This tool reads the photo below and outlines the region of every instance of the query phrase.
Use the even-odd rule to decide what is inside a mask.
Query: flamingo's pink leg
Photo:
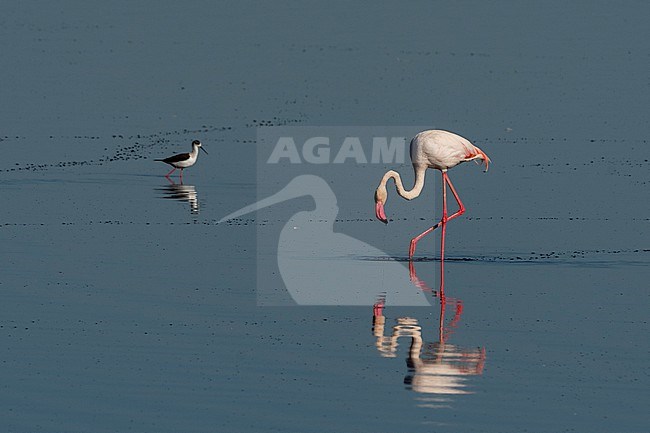
[[[443,197],[443,210],[441,222],[438,224],[442,224],[441,233],[441,251],[440,255],[441,259],[440,266],[440,282],[441,302],[444,302],[444,255],[445,245],[446,227],[446,223],[448,220],[447,214],[446,191],[447,177],[446,172],[442,171]],[[444,303],[443,308],[444,310]]]
[[[463,214],[466,210],[457,193],[446,172],[442,171],[443,197],[443,214],[441,220],[435,225],[426,230],[422,233],[411,240],[409,250],[409,259],[411,259],[415,252],[418,241],[440,226],[443,225],[441,256],[444,260],[444,224],[450,220]],[[459,206],[459,210],[450,216],[447,216],[446,193],[446,187],[448,184]]]
[[[461,201],[450,179],[446,173],[447,172],[443,172],[443,178],[445,178],[447,183],[457,202],[459,206],[459,210],[446,219],[445,223],[446,222],[461,215],[466,211],[465,207]]]
[[[410,243],[409,252],[409,260],[413,257],[416,249],[417,243],[420,239],[427,235],[437,228],[445,222],[446,214],[446,181],[445,174],[446,173],[442,172],[443,176],[442,178],[443,182],[443,218],[435,225],[431,227],[412,239]]]
[[[431,227],[422,233],[415,237],[410,241],[409,254],[409,259],[411,259],[415,253],[417,242],[422,238],[427,235],[438,227],[441,223],[442,222],[438,222],[435,226]]]
[[[169,178],[169,176],[176,170],[175,166],[170,172],[165,175],[165,177]]]
[[[438,337],[441,344],[444,344],[445,340],[444,326],[445,318],[446,299],[443,295],[440,299],[440,308],[439,323],[439,327],[438,329],[439,333]]]

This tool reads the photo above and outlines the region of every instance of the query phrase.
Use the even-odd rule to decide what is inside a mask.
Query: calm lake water
[[[612,432],[647,432],[650,250],[648,111],[650,56],[649,6],[639,2],[462,3],[352,4],[345,2],[92,2],[5,2],[0,5],[0,36],[3,48],[0,72],[0,195],[3,204],[0,213],[0,431],[13,432]],[[488,173],[468,163],[449,171],[468,211],[448,225],[444,304],[439,295],[438,234],[422,240],[410,273],[406,258],[409,239],[435,222],[440,209],[440,175],[431,171],[422,197],[407,203],[390,190],[388,227],[374,220],[372,194],[385,170],[398,169],[409,186],[414,179],[408,163],[306,165],[300,187],[315,186],[312,198],[303,194],[221,223],[223,217],[288,187],[283,177],[273,182],[260,171],[261,137],[292,127],[310,126],[321,132],[381,127],[400,131],[420,125],[459,132],[486,151],[494,161]],[[168,167],[152,159],[189,151],[192,139],[201,139],[207,151],[184,175],[184,184],[164,178]],[[323,219],[317,212],[330,191],[336,196],[334,217]],[[328,293],[355,294],[338,305],[325,305]],[[307,287],[322,298],[302,303],[295,293]],[[324,228],[333,238],[306,236]]]

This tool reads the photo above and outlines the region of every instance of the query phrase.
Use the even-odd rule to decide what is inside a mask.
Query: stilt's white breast
[[[193,152],[189,154],[189,158],[185,160],[176,162],[175,165],[178,168],[186,168],[191,166],[195,164],[196,161],[198,156],[198,152]]]

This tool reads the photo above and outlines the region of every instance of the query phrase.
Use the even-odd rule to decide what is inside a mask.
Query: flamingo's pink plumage
[[[424,186],[425,173],[428,168],[440,170],[442,174],[443,186],[443,212],[442,219],[435,225],[412,239],[409,251],[409,259],[413,256],[418,240],[443,224],[443,234],[441,242],[441,257],[444,257],[444,224],[450,220],[464,213],[465,208],[447,174],[447,170],[461,163],[474,160],[485,163],[485,172],[489,168],[490,158],[482,150],[463,137],[445,130],[428,130],[419,133],[411,140],[410,149],[410,154],[415,174],[415,184],[411,190],[405,190],[399,174],[395,171],[388,171],[383,177],[375,193],[375,206],[376,218],[385,223],[389,223],[383,208],[387,198],[386,185],[389,179],[394,178],[398,194],[405,199],[410,200],[419,196]],[[446,193],[448,185],[459,206],[459,210],[450,216],[447,216]]]

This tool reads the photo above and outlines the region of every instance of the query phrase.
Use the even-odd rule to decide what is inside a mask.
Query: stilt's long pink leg
[[[416,249],[417,243],[420,239],[427,235],[440,226],[443,225],[450,220],[459,216],[465,212],[465,208],[447,174],[446,171],[442,171],[443,197],[443,214],[442,218],[438,223],[412,239],[410,243],[409,252],[409,259],[413,257]],[[448,185],[459,206],[459,210],[450,216],[447,216],[446,197],[446,186]],[[441,249],[441,254],[444,258],[444,232],[442,239],[443,245]]]
[[[165,175],[165,177],[166,177],[170,178],[168,177],[176,170],[175,166],[170,172]]]
[[[180,171],[180,182],[182,185],[183,181],[183,168],[181,168]]]

